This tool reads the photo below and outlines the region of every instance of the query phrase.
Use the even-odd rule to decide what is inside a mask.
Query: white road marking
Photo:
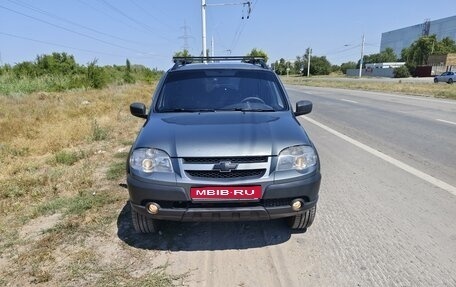
[[[345,99],[340,99],[340,100],[345,102],[354,103],[358,104],[358,102],[356,101]]]
[[[300,116],[304,119],[317,126],[338,137],[385,161],[392,164],[397,167],[425,181],[446,191],[455,196],[456,196],[456,187],[449,184],[430,175],[425,173],[402,162],[388,155],[366,145],[356,140],[337,131],[332,129],[325,125],[306,116]]]
[[[436,121],[437,121],[450,124],[456,125],[456,122],[453,122],[445,120],[440,119],[436,119]]]

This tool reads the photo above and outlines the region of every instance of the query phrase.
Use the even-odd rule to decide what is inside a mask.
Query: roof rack
[[[243,56],[219,56],[207,57],[199,56],[197,57],[173,57],[173,62],[175,63],[171,70],[174,70],[180,66],[184,66],[188,64],[195,63],[215,62],[230,61],[240,61],[244,63],[247,63],[261,66],[262,68],[269,69],[265,62],[265,57]]]

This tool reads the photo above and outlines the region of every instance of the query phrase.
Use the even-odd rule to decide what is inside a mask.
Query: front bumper
[[[136,179],[130,175],[127,176],[127,181],[131,206],[139,213],[154,219],[178,221],[234,221],[257,220],[266,220],[294,216],[307,210],[315,206],[318,200],[318,195],[321,178],[320,172],[316,172],[307,178],[265,185],[262,200],[254,202],[220,202],[204,203],[192,202],[188,192],[184,187],[173,185],[164,185],[147,183]],[[156,202],[160,207],[158,214],[153,215],[147,212],[146,207],[151,202]],[[297,198],[301,199],[303,203],[302,208],[298,211],[292,210],[291,205],[292,200]]]

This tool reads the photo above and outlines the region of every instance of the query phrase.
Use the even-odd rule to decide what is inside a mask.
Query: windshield
[[[156,106],[157,112],[181,112],[204,111],[232,110],[237,111],[280,111],[288,109],[282,89],[276,78],[271,72],[259,71],[235,70],[199,70],[197,71],[187,71],[171,72],[165,81]]]

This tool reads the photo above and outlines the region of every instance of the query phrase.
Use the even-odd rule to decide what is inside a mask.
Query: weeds
[[[108,135],[108,131],[100,126],[97,121],[98,120],[94,120],[92,124],[92,133],[91,140],[94,141],[102,141],[107,139]]]
[[[32,273],[31,271],[30,275],[36,278],[31,281],[31,282],[35,284],[48,282],[51,278],[51,274],[47,271],[40,268],[39,266],[35,265],[34,267],[33,265]]]
[[[81,152],[75,152],[61,151],[55,154],[55,161],[59,164],[67,165],[70,166],[74,164],[81,159],[83,159],[85,156],[84,152],[80,151]]]
[[[41,93],[18,96],[0,96],[0,201],[0,239],[1,267],[6,262],[8,268],[0,268],[0,285],[27,286],[33,284],[56,286],[76,285],[97,286],[98,281],[119,269],[126,270],[130,267],[128,262],[122,258],[113,265],[101,261],[96,247],[83,245],[84,240],[89,236],[99,239],[113,244],[109,248],[117,249],[115,225],[121,209],[128,197],[127,193],[110,179],[119,179],[125,172],[125,162],[128,152],[116,152],[120,146],[124,148],[131,145],[131,140],[143,124],[129,114],[128,107],[132,101],[149,101],[152,86],[136,84],[131,86],[109,87],[100,91],[89,90],[60,93]],[[128,286],[135,282],[153,282],[168,284],[166,272],[154,272],[137,280],[127,272],[126,278],[117,277],[120,283]],[[42,217],[54,214],[59,214],[53,227],[40,226]],[[23,234],[39,234],[24,237]],[[4,78],[5,74],[0,77],[0,83]]]
[[[33,217],[48,215],[54,214],[58,212],[62,212],[66,215],[79,215],[90,209],[95,209],[114,202],[116,201],[116,199],[106,194],[95,194],[88,192],[81,192],[81,195],[74,196],[69,198],[59,197],[55,199],[48,201],[44,202],[37,207],[33,213]]]
[[[15,148],[5,144],[0,144],[0,159],[3,158],[10,156],[11,157],[22,157],[28,155],[30,150],[28,147]]]
[[[116,180],[120,178],[125,175],[125,163],[123,162],[119,162],[117,163],[113,163],[109,168],[106,175],[108,180]]]
[[[167,265],[163,265],[153,269],[153,271],[138,278],[134,278],[125,270],[113,270],[109,272],[105,272],[102,277],[98,280],[97,285],[104,286],[128,286],[126,287],[143,286],[165,287],[174,286],[175,281],[185,278],[188,274],[171,275],[166,272]]]

